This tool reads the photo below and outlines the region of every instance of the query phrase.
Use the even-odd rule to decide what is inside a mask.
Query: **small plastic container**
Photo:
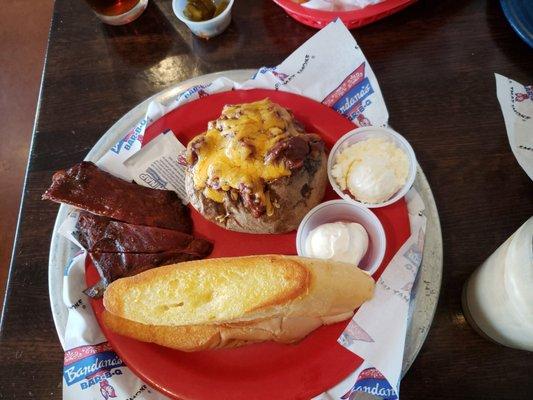
[[[384,257],[386,246],[386,236],[382,224],[372,211],[365,207],[345,200],[338,199],[329,201],[322,203],[310,210],[300,223],[297,233],[296,242],[298,256],[306,257],[305,248],[305,242],[310,231],[319,226],[326,223],[339,222],[355,222],[361,224],[367,232],[369,237],[369,247],[358,267],[371,275],[378,269],[382,262]]]
[[[229,0],[228,4],[221,14],[209,20],[196,22],[188,19],[183,12],[187,4],[187,0],[173,0],[172,4],[173,10],[178,19],[185,23],[188,27],[196,36],[207,39],[214,37],[222,33],[229,25],[231,21],[231,11],[234,1],[235,0]],[[217,4],[222,0],[216,0],[215,3]]]
[[[398,133],[391,129],[372,126],[358,128],[347,133],[338,140],[333,147],[329,155],[327,169],[329,181],[336,193],[342,198],[348,201],[370,208],[374,208],[383,207],[392,204],[400,199],[406,194],[413,184],[416,176],[417,162],[415,154],[411,146],[405,138]],[[391,141],[405,152],[409,161],[409,172],[405,184],[392,197],[385,201],[380,203],[365,203],[357,200],[350,194],[343,192],[336,180],[331,173],[337,157],[345,148],[356,143],[368,139],[377,137],[382,137]]]

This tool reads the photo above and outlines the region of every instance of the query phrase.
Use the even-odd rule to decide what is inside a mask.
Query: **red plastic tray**
[[[329,11],[310,9],[302,6],[290,0],[272,0],[281,7],[293,18],[299,22],[312,27],[320,29],[339,17],[345,25],[350,29],[357,28],[369,24],[393,14],[405,8],[417,0],[386,0],[377,4],[368,6],[362,9],[347,11]]]

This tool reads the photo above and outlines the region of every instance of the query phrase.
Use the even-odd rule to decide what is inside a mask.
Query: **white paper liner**
[[[529,85],[525,86],[515,81],[498,74],[495,74],[496,81],[497,95],[505,122],[506,129],[511,149],[519,164],[533,181],[533,85]]]

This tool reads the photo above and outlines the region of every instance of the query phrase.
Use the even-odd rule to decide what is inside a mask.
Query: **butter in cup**
[[[376,127],[361,127],[353,130],[345,134],[337,141],[332,149],[328,158],[328,176],[330,183],[337,194],[343,199],[371,208],[383,207],[391,204],[397,201],[404,196],[411,187],[414,182],[416,175],[417,161],[413,149],[404,137],[391,129]],[[376,138],[382,139],[391,143],[403,152],[407,158],[408,164],[407,176],[403,185],[386,200],[379,202],[365,202],[360,199],[355,197],[348,189],[343,190],[332,172],[338,160],[339,155],[349,147],[360,142]]]

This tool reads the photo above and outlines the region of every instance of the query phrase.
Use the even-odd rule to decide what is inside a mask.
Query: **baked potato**
[[[191,205],[206,218],[229,230],[254,233],[280,233],[294,230],[308,211],[322,200],[327,182],[327,160],[323,141],[318,135],[307,133],[291,112],[266,99],[258,102],[225,106],[220,117],[208,123],[208,131],[194,138],[188,145],[185,157],[186,169],[186,189]]]

